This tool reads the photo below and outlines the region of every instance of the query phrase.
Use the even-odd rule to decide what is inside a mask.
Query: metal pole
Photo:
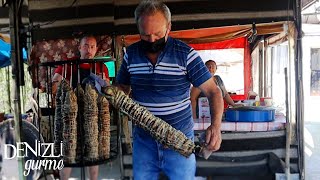
[[[8,99],[9,112],[11,113],[12,112],[11,109],[11,91],[10,86],[11,88],[10,73],[10,69],[8,68],[10,68],[8,65],[7,70],[7,85]]]
[[[22,63],[21,59],[22,55],[22,49],[20,49],[19,34],[19,25],[20,23],[18,17],[19,5],[20,3],[14,0],[10,0],[8,3],[9,7],[10,29],[11,51],[11,63],[12,67],[13,91],[14,95],[13,99],[14,111],[14,117],[15,125],[16,139],[17,143],[21,141],[20,133],[22,132],[22,126],[20,96],[20,79],[19,75],[20,65],[19,63]],[[18,158],[18,167],[19,179],[24,179],[25,177],[23,175],[24,167],[23,165],[24,163],[22,158]]]
[[[263,94],[260,94],[260,98],[261,96],[266,97],[268,96],[268,89],[269,85],[267,81],[268,72],[268,68],[267,64],[268,60],[268,55],[267,51],[268,45],[267,41],[264,37],[263,52],[264,50],[263,57],[263,69],[262,67],[263,71]]]
[[[120,163],[120,179],[121,179],[125,178],[123,177],[124,173],[123,160],[122,143],[122,120],[120,110],[116,110],[117,120],[117,127],[118,125],[117,133],[118,131],[117,135],[118,141],[117,139],[118,144],[117,142],[118,147],[119,153],[118,152]]]
[[[287,180],[290,180],[290,154],[291,136],[291,126],[290,113],[292,112],[289,112],[289,97],[288,76],[288,72],[286,67],[284,71],[285,75],[285,96],[286,114],[286,145],[285,162],[285,173]]]
[[[264,55],[264,44],[260,43],[259,43],[259,56],[258,65],[259,63],[258,67],[259,73],[258,71],[259,75],[259,90],[258,95],[261,97],[263,97],[263,90],[264,90],[263,86],[264,84],[263,79],[264,73],[263,69]]]
[[[304,96],[303,87],[303,74],[302,69],[303,65],[302,60],[302,32],[301,28],[302,24],[301,17],[301,0],[296,0],[295,9],[295,21],[297,32],[297,39],[295,49],[295,64],[296,78],[295,76],[296,84],[296,104],[297,104],[296,108],[297,128],[296,128],[298,140],[298,158],[299,156],[298,166],[300,174],[300,179],[304,180],[305,178],[305,170],[304,149],[304,99],[303,94]]]

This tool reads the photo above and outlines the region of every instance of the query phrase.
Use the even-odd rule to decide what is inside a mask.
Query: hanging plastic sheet
[[[6,42],[1,39],[0,40],[0,68],[2,68],[10,65],[11,63],[10,56],[10,52],[11,48],[10,44]],[[23,58],[25,62],[27,59],[27,54],[24,48],[23,51]]]

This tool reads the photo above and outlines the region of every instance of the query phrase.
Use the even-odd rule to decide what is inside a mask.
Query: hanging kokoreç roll
[[[62,141],[64,145],[62,151],[64,157],[64,161],[68,163],[74,163],[75,161],[76,151],[75,153],[76,148],[77,130],[76,126],[77,106],[77,100],[67,81],[64,78],[60,83],[57,90],[56,99],[56,104],[54,124],[54,134],[55,152],[60,154],[60,142]]]
[[[94,161],[98,159],[98,150],[99,146],[98,141],[98,112],[97,99],[98,95],[94,87],[93,88],[90,84],[86,84],[84,102],[84,135],[85,157],[84,159],[88,161]]]
[[[99,157],[104,159],[108,159],[110,155],[110,120],[109,103],[107,99],[103,96],[99,94],[97,101],[98,103],[99,117],[98,115],[99,138],[98,136],[99,146]]]
[[[70,86],[65,86],[65,89],[63,89],[63,94],[65,93],[64,103],[62,107],[63,132],[62,136],[63,138],[63,145],[64,143],[63,149],[64,157],[64,161],[68,163],[75,163],[76,158],[77,134],[77,117],[78,109],[77,98],[74,92],[71,88]]]
[[[61,129],[63,128],[62,113],[62,106],[64,101],[64,97],[62,97],[62,92],[63,86],[65,86],[66,81],[64,80],[62,80],[58,86],[57,91],[55,98],[55,109],[54,126],[54,138],[55,150],[55,154],[58,154],[60,151],[60,142],[63,141],[62,136]],[[63,101],[60,100],[63,99]]]
[[[77,97],[78,105],[78,113],[79,111],[77,118],[77,134],[78,138],[77,139],[76,156],[76,160],[77,162],[81,162],[84,152],[84,146],[83,148],[84,140],[84,131],[83,124],[85,120],[83,115],[80,113],[83,113],[85,108],[84,107],[84,101],[85,93],[83,89],[79,83],[75,89],[75,93]]]

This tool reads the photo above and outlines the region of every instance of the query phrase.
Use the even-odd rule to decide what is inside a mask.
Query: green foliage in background
[[[13,83],[11,70],[11,66],[9,66],[4,68],[0,68],[0,112],[11,113],[13,113],[13,94],[14,96],[13,87]],[[28,71],[27,70],[28,65],[24,64],[25,84],[25,86],[20,87],[21,113],[25,113],[28,109],[27,109],[29,105],[29,98],[32,94],[32,81]],[[11,105],[10,102],[10,98],[11,100]]]

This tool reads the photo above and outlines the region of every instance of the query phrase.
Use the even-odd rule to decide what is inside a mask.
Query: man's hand
[[[207,149],[213,151],[217,151],[220,147],[221,141],[221,132],[220,130],[223,111],[223,102],[221,92],[214,81],[213,82],[213,78],[211,78],[199,86],[201,90],[207,97],[209,101],[211,118],[211,125],[207,128],[206,135],[206,142],[207,146],[206,147]]]
[[[233,107],[243,107],[244,105],[243,104],[239,104],[235,103]]]
[[[220,127],[212,125],[211,125],[207,128],[206,133],[206,142],[207,146],[206,146],[208,150],[215,151],[219,150],[222,140],[221,136],[221,132]]]

